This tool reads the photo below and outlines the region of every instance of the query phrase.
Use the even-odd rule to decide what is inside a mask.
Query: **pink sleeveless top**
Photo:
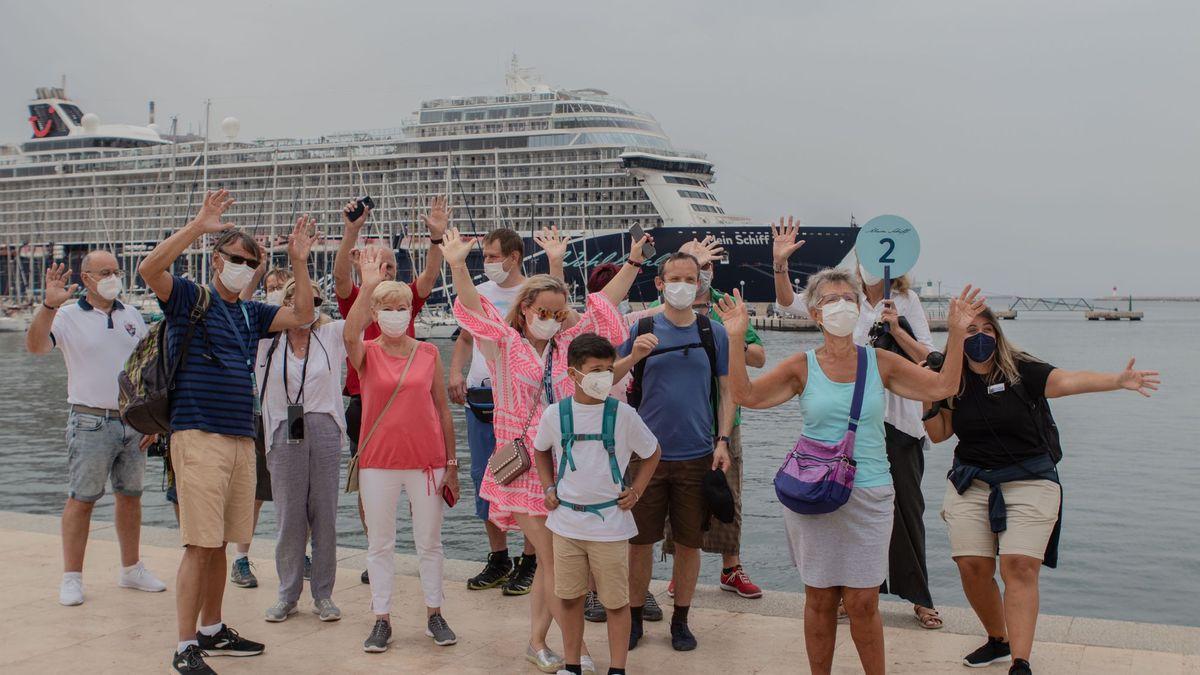
[[[436,360],[436,346],[420,342],[409,358],[416,359],[405,377],[404,384],[371,438],[367,440],[368,433],[391,396],[409,359],[390,356],[375,340],[364,342],[365,350],[363,363],[359,373],[362,401],[362,420],[359,453],[359,468],[396,470],[442,468],[446,463],[445,441],[437,408],[431,391]]]

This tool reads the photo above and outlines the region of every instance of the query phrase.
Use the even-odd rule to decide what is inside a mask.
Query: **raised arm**
[[[609,299],[614,307],[627,297],[645,259],[642,248],[648,242],[652,243],[653,239],[647,234],[631,245],[627,261],[601,291]]]
[[[161,301],[166,302],[170,297],[173,286],[173,279],[169,270],[174,261],[197,240],[206,234],[215,233],[232,228],[232,223],[222,223],[220,219],[225,211],[236,202],[224,188],[215,192],[208,192],[197,216],[184,227],[159,244],[143,259],[138,268],[140,275],[149,287]]]
[[[440,248],[451,270],[454,289],[458,302],[471,311],[478,313],[482,312],[482,303],[466,264],[467,257],[475,241],[475,237],[463,237],[457,227],[450,227],[445,234]]]
[[[1151,392],[1158,389],[1161,382],[1159,371],[1150,371],[1134,370],[1135,359],[1131,358],[1123,371],[1115,373],[1105,373],[1089,371],[1068,371],[1061,369],[1052,370],[1046,382],[1045,393],[1046,398],[1056,398],[1080,394],[1113,391],[1124,389],[1135,391],[1146,397],[1151,397]]]
[[[565,256],[570,240],[559,233],[558,225],[554,225],[550,228],[544,228],[534,237],[536,242],[543,250],[547,258],[550,276],[565,282],[565,271],[564,264]]]
[[[749,379],[745,357],[745,344],[744,339],[746,328],[749,324],[749,317],[739,290],[734,290],[733,294],[719,299],[716,309],[729,336],[729,358],[728,391],[734,403],[754,409],[766,409],[780,405],[803,391],[805,384],[807,362],[803,354],[794,355],[760,377],[753,380]]]
[[[773,243],[772,248],[774,282],[776,293],[776,303],[781,307],[791,307],[795,300],[795,294],[789,274],[789,267],[788,263],[790,256],[804,244],[804,240],[796,241],[800,225],[800,221],[789,216],[785,224],[784,218],[780,217],[778,226],[772,224]]]
[[[386,276],[382,268],[386,262],[382,249],[372,246],[363,250],[360,259],[360,266],[363,284],[349,313],[345,318],[345,324],[343,330],[343,339],[345,344],[349,363],[356,371],[360,371],[365,355],[365,348],[363,340],[363,334],[366,328],[371,322],[371,299],[375,289]]]
[[[944,364],[941,372],[935,372],[922,367],[896,354],[881,350],[876,350],[879,369],[885,387],[890,391],[907,399],[931,402],[947,398],[956,394],[960,386],[963,355],[963,341],[966,330],[976,315],[985,308],[985,299],[979,295],[979,289],[967,285],[958,298],[951,299],[947,320],[949,330]]]
[[[250,283],[245,286],[239,294],[239,298],[244,301],[248,301],[252,300],[256,291],[269,271],[269,265],[267,260],[262,260],[256,269]]]
[[[59,308],[69,300],[78,289],[78,284],[65,285],[71,274],[71,270],[66,268],[62,262],[48,267],[45,273],[43,303],[37,308],[25,337],[27,351],[34,354],[45,354],[53,350],[54,344],[50,337],[53,321]]]
[[[415,283],[418,295],[423,298],[429,297],[441,272],[443,257],[441,246],[449,223],[449,212],[446,198],[442,196],[435,196],[432,201],[429,212],[421,217],[429,232],[430,242],[426,257],[425,266]]]
[[[370,208],[365,207],[361,216],[355,220],[351,220],[348,214],[356,208],[356,201],[351,201],[346,204],[342,211],[343,235],[335,258],[333,270],[335,295],[342,299],[348,298],[353,289],[353,253],[361,230],[371,212]]]
[[[293,305],[289,307],[282,307],[277,311],[270,327],[271,332],[306,326],[314,320],[314,294],[308,269],[308,258],[312,248],[320,237],[316,227],[316,220],[306,214],[298,218],[288,242],[288,252],[294,279]]]

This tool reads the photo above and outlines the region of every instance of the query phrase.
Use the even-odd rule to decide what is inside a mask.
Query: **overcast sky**
[[[656,116],[678,147],[705,151],[717,166],[716,191],[727,211],[764,221],[789,212],[814,225],[843,225],[852,211],[860,223],[883,212],[904,215],[918,227],[924,245],[917,275],[952,283],[974,280],[993,293],[1096,296],[1117,285],[1123,293],[1200,295],[1200,85],[1200,2],[1183,1],[834,2],[473,2],[101,2],[0,0],[0,141],[21,142],[31,135],[25,106],[37,86],[55,84],[65,72],[70,95],[106,122],[145,123],[147,100],[157,100],[160,125],[177,113],[184,128],[202,123],[204,98],[213,98],[213,118],[240,117],[243,138],[317,135],[338,131],[396,126],[426,98],[501,93],[504,72],[513,51],[557,87],[599,87]]]

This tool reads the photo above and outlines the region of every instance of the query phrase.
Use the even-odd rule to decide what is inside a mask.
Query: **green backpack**
[[[624,483],[616,456],[616,443],[615,439],[616,421],[619,404],[617,400],[610,397],[605,400],[601,434],[578,434],[574,432],[572,404],[572,398],[562,399],[558,404],[563,453],[558,469],[556,483],[560,482],[568,469],[575,471],[575,463],[572,451],[575,441],[601,441],[608,456],[612,478],[619,491],[624,491]],[[563,501],[560,497],[559,504],[576,511],[592,513],[604,519],[603,510],[617,505],[618,501],[614,499],[597,504],[584,505]]]

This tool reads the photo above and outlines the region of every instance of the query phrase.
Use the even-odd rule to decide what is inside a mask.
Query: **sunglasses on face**
[[[858,303],[858,298],[856,295],[847,293],[848,294],[830,294],[822,296],[818,301],[818,305],[821,306],[842,300],[852,303]]]
[[[251,258],[247,258],[240,256],[231,254],[222,250],[219,252],[225,259],[234,264],[241,265],[245,265],[252,269],[257,269],[260,263],[259,259]]]
[[[551,310],[543,308],[532,308],[532,310],[540,320],[544,320],[552,318],[560,323],[566,320],[569,315],[569,309]]]

